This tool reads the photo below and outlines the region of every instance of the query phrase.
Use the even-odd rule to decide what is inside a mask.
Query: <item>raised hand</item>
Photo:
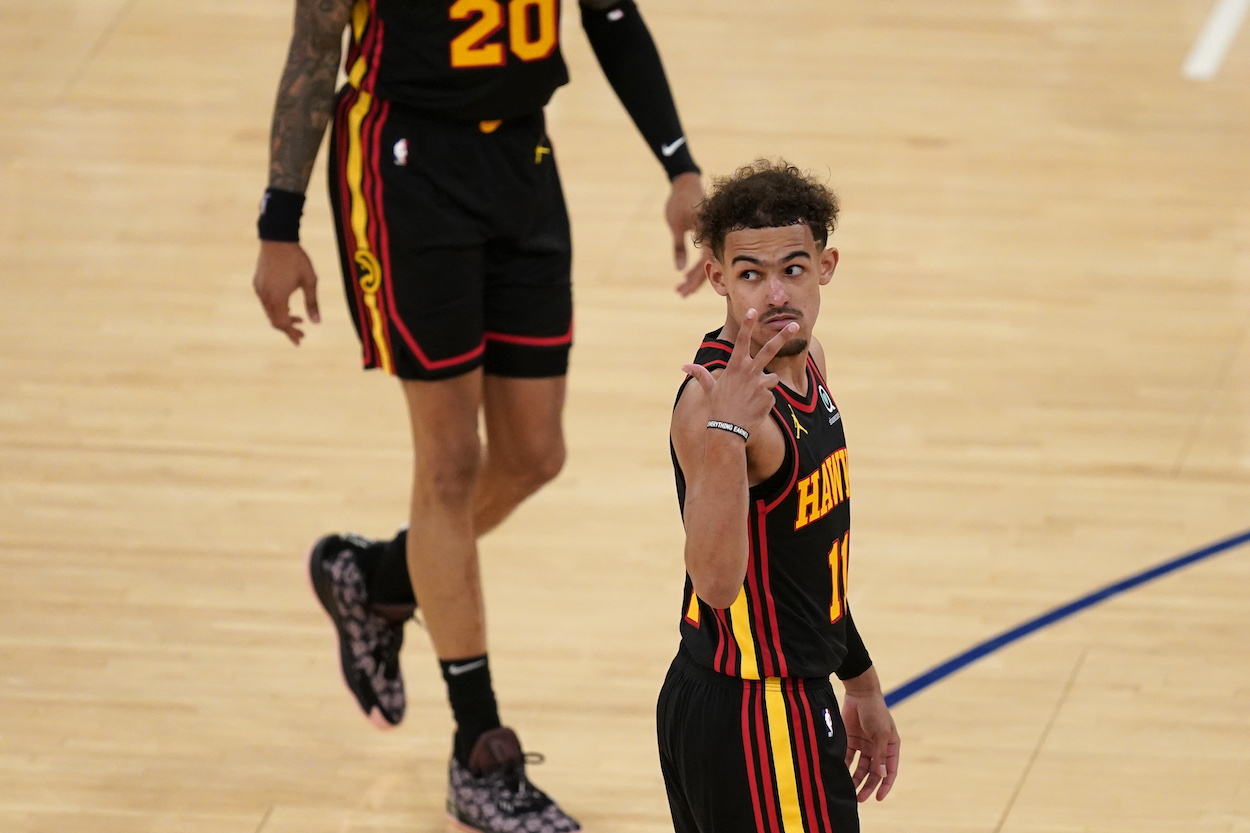
[[[263,241],[253,282],[255,291],[272,326],[284,333],[297,346],[305,335],[298,326],[304,319],[291,314],[289,307],[290,296],[298,289],[302,290],[308,319],[313,323],[319,323],[320,317],[316,294],[317,279],[310,260],[298,243]]]
[[[748,310],[739,329],[730,359],[719,377],[714,377],[703,365],[689,364],[682,368],[700,384],[708,399],[709,418],[739,426],[753,433],[768,416],[774,405],[772,390],[780,380],[777,375],[766,371],[767,366],[790,337],[799,327],[798,322],[792,322],[772,337],[755,356],[751,356],[752,335],[758,318],[757,310]]]

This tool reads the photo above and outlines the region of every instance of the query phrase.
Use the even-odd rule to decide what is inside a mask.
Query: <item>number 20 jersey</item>
[[[433,116],[466,121],[504,120],[539,112],[569,76],[559,46],[560,10],[558,0],[355,0],[351,17],[351,37],[345,67],[350,85],[370,95],[406,106]]]
[[[870,663],[846,604],[849,556],[849,486],[846,445],[841,416],[810,354],[806,362],[807,389],[805,397],[780,384],[773,389],[775,403],[770,415],[782,432],[786,448],[783,464],[773,476],[750,489],[748,520],[749,561],[740,595],[727,610],[714,610],[695,595],[691,580],[686,576],[681,625],[682,648],[695,662],[725,674],[746,679],[777,677],[826,677],[836,672],[845,679],[863,672]],[[711,370],[726,366],[733,345],[710,333],[697,352],[695,362]],[[672,455],[679,501],[684,513],[686,482],[674,450]]]

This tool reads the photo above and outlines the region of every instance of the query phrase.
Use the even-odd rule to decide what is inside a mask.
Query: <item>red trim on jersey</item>
[[[763,706],[764,698],[764,684],[761,680],[753,686],[757,692],[755,707],[755,718],[757,737],[757,750],[762,769],[761,778],[769,822],[768,831],[779,831],[783,829],[777,810],[774,794],[775,787],[771,756],[771,750],[765,726]]]
[[[756,640],[759,648],[756,652],[758,666],[757,672],[761,677],[776,676],[772,659],[768,656],[763,608],[759,589],[761,581],[757,580],[756,574],[760,567],[760,559],[751,557],[747,570],[748,586],[747,600],[754,616],[755,626],[752,631],[759,636]],[[748,542],[750,550],[754,555],[758,550],[751,524],[748,517]]]
[[[714,615],[713,620],[715,624],[717,636],[717,646],[713,661],[713,669],[725,673],[730,673],[722,664],[721,658],[726,649],[727,642],[726,635],[727,629],[724,624],[723,617],[723,611],[719,610],[714,610]]]
[[[563,335],[547,337],[542,337],[515,335],[486,331],[485,336],[486,340],[529,346],[541,347],[546,346],[561,346],[571,344],[573,332],[573,322],[571,318],[568,331]]]
[[[732,353],[732,348],[718,341],[705,341],[700,344],[700,349],[705,348],[716,348],[728,353]]]
[[[786,661],[781,647],[779,631],[779,625],[776,614],[774,599],[771,591],[768,566],[768,556],[766,530],[766,516],[763,501],[757,501],[757,508],[759,529],[760,555],[760,570],[762,575],[764,596],[767,602],[768,614],[768,619],[771,626],[773,646],[777,663],[779,667],[776,673],[769,672],[765,676],[788,676]]]
[[[370,68],[362,82],[362,87],[368,92],[373,94],[375,90],[377,77],[382,60],[384,33],[384,28],[382,20],[377,11],[378,0],[370,0],[370,19],[376,24],[376,32],[370,57]]]
[[[794,728],[792,734],[796,742],[797,758],[799,762],[800,781],[804,805],[807,829],[816,833],[817,829],[817,819],[812,796],[810,759],[808,751],[809,747],[809,738],[805,736],[810,725],[810,714],[799,708],[795,693],[796,681],[783,679],[782,683],[791,716],[791,724]]]
[[[756,756],[752,753],[751,735],[751,714],[750,705],[752,688],[749,684],[743,683],[742,732],[744,760],[748,777],[748,782],[757,830],[761,833],[766,833],[761,810],[759,785],[756,779]]]
[[[795,399],[783,385],[778,384],[776,388],[787,401],[801,411],[810,414],[815,410],[817,397],[814,385],[814,380],[809,372],[808,377],[808,397],[809,401],[805,403],[800,399]],[[805,373],[808,369],[805,364]]]
[[[827,799],[823,787],[823,777],[816,777],[815,780],[821,817],[823,824],[823,830],[827,833],[832,833],[832,826],[828,814]],[[814,727],[809,726],[809,736],[811,743],[813,765],[818,776],[821,774],[820,763],[817,753],[817,744]],[[810,714],[811,708],[805,692],[805,681],[801,678],[797,680],[799,697],[806,712]]]
[[[727,618],[728,614],[724,611],[720,611],[720,624],[723,629],[723,640],[726,646],[726,655],[724,669],[727,674],[735,675],[740,672],[739,651]]]

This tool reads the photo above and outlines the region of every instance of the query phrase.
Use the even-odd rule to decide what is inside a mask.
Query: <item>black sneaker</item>
[[[579,823],[563,812],[553,800],[529,781],[525,773],[525,762],[541,763],[541,756],[523,754],[517,735],[506,726],[487,731],[478,739],[471,753],[468,767],[461,766],[454,756],[450,763],[447,809],[452,820],[464,829],[486,833],[573,833],[581,830]]]
[[[342,673],[347,686],[370,721],[380,729],[388,729],[398,724],[404,716],[406,703],[399,663],[404,621],[388,619],[370,608],[365,579],[360,560],[361,551],[377,543],[352,534],[325,536],[317,541],[309,554],[309,575],[315,593],[337,631]]]

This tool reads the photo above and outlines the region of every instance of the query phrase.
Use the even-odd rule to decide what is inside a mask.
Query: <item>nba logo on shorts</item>
[[[828,737],[832,738],[834,735],[834,728],[830,710],[826,708],[823,712],[823,715],[827,730]]]
[[[408,143],[406,138],[401,138],[393,145],[394,161],[395,166],[406,166],[408,158]]]

